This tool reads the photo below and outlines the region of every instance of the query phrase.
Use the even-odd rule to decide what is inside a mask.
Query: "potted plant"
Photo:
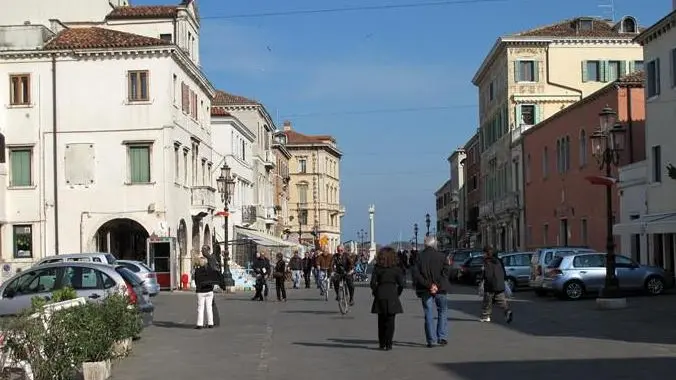
[[[126,297],[118,294],[111,294],[102,302],[105,323],[111,331],[114,341],[112,350],[113,356],[117,358],[127,356],[131,349],[132,339],[140,334],[142,327],[142,321],[140,315],[135,307],[129,307],[128,301]]]

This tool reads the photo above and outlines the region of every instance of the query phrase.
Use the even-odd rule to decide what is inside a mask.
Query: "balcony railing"
[[[215,209],[215,197],[216,189],[210,186],[193,186],[191,189],[191,203],[193,207],[202,207],[210,209]]]

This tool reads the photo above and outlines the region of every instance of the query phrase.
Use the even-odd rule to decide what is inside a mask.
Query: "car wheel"
[[[536,296],[541,297],[545,297],[549,294],[548,293],[546,290],[540,289],[535,289],[534,291],[536,295]]]
[[[572,300],[577,300],[581,299],[584,295],[585,291],[584,286],[580,281],[573,280],[566,283],[563,288],[563,295],[565,299]]]
[[[517,291],[517,284],[515,279],[511,277],[508,277],[505,281],[505,285],[508,286],[512,293],[513,293]]]
[[[651,276],[646,280],[645,284],[645,288],[648,294],[653,295],[661,295],[664,291],[664,281],[661,277],[657,276]]]

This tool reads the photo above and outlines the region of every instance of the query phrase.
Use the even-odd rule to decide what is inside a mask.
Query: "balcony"
[[[246,225],[250,225],[255,223],[256,222],[257,214],[257,207],[255,206],[243,206],[242,209],[242,223]]]
[[[263,155],[264,164],[266,168],[266,169],[270,170],[275,168],[276,164],[276,157],[274,153],[270,150],[266,150],[264,154]]]
[[[523,133],[534,126],[533,125],[529,125],[523,124],[511,130],[511,143],[513,144],[517,144],[521,139],[522,133]]]
[[[214,210],[216,207],[215,198],[216,189],[210,186],[191,186],[191,206],[201,212],[207,210]]]
[[[494,211],[496,214],[507,213],[514,213],[518,211],[520,202],[519,201],[520,196],[518,192],[511,192],[506,194],[495,202],[495,206]]]
[[[265,223],[268,224],[273,224],[277,223],[278,219],[277,211],[276,211],[274,206],[272,207],[265,207],[265,213],[266,211],[265,218]]]

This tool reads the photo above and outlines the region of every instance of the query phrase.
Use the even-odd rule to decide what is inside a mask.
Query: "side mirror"
[[[6,289],[3,296],[4,298],[11,299],[15,297],[16,295],[16,291],[12,288],[8,288],[10,289]]]

